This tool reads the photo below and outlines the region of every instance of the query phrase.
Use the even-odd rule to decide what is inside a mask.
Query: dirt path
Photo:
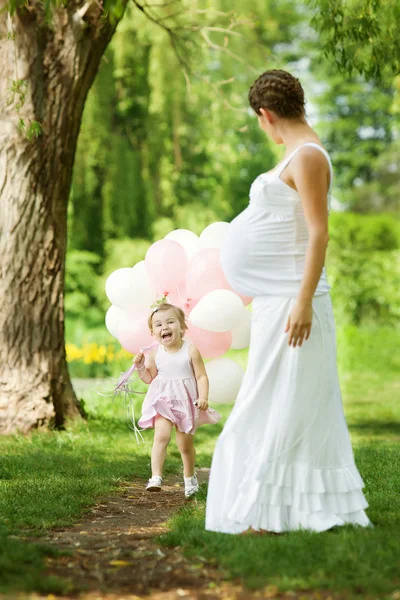
[[[150,493],[145,491],[143,481],[122,486],[120,492],[109,497],[93,507],[86,517],[71,527],[51,530],[45,538],[46,542],[68,551],[68,555],[47,559],[46,574],[57,576],[67,581],[70,587],[66,596],[56,596],[59,600],[77,597],[81,600],[178,600],[182,598],[189,600],[250,600],[264,598],[297,599],[307,600],[313,598],[332,600],[329,594],[297,593],[278,594],[274,585],[252,593],[243,589],[240,583],[224,581],[224,573],[209,561],[200,556],[190,560],[184,557],[179,547],[167,548],[160,546],[154,541],[154,537],[166,531],[166,521],[181,507],[186,503],[181,476],[171,476],[166,479],[161,493]],[[199,481],[205,481],[208,477],[208,469],[198,469]],[[30,595],[32,599],[43,600],[56,599],[52,596]]]
[[[65,556],[47,559],[47,574],[57,575],[70,583],[69,597],[80,594],[85,598],[141,598],[149,595],[154,600],[168,600],[178,598],[211,600],[224,597],[221,575],[211,564],[201,557],[191,562],[183,556],[179,548],[164,548],[155,543],[154,537],[167,530],[166,521],[187,502],[183,493],[183,484],[181,476],[166,477],[161,494],[145,492],[143,481],[122,486],[121,492],[103,500],[100,504],[95,505],[85,519],[71,527],[52,530],[43,540],[73,553]],[[198,475],[200,482],[208,479],[208,469],[199,469]]]

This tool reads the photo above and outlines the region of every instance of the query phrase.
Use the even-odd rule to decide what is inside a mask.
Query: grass
[[[248,587],[276,586],[283,590],[309,590],[313,589],[348,590],[350,594],[377,594],[383,599],[400,587],[400,546],[398,532],[400,528],[400,424],[398,332],[391,329],[359,330],[349,327],[338,331],[338,358],[342,392],[358,465],[367,486],[365,491],[370,505],[368,513],[375,526],[374,530],[359,530],[349,527],[325,534],[295,533],[283,536],[256,538],[224,535],[204,531],[205,486],[200,498],[172,520],[170,533],[162,537],[162,543],[182,546],[188,554],[205,557],[223,568],[228,577],[239,578]],[[42,575],[46,556],[54,555],[54,550],[42,542],[41,537],[49,528],[71,525],[100,497],[117,489],[119,484],[134,477],[148,479],[152,432],[145,433],[145,443],[138,445],[128,426],[123,402],[98,395],[95,390],[105,393],[112,387],[112,381],[76,381],[77,394],[84,399],[89,419],[72,424],[65,432],[34,432],[27,436],[1,437],[0,488],[0,592],[33,591],[45,593],[68,593],[68,583]],[[201,427],[196,435],[197,465],[203,467],[210,466],[215,441],[231,408],[227,405],[217,407],[225,419],[214,427]],[[177,473],[181,468],[179,453],[174,444],[169,449],[165,473]],[[245,367],[248,351],[232,352],[232,356]],[[142,398],[138,395],[135,402],[137,417]],[[139,382],[136,389],[144,391],[147,387]]]

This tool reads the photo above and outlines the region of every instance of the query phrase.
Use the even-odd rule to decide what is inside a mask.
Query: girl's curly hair
[[[284,118],[297,118],[305,115],[305,102],[304,91],[299,80],[285,70],[273,69],[265,72],[257,78],[250,88],[249,93],[249,103],[257,115],[261,115],[260,108],[268,109],[274,112],[278,116]]]

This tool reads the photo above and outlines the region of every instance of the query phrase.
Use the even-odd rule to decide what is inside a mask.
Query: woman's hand
[[[312,319],[312,301],[307,302],[296,302],[288,318],[284,332],[289,332],[288,340],[288,344],[294,347],[302,345],[304,339],[307,340],[310,335]]]
[[[196,405],[199,409],[204,411],[207,410],[209,406],[208,403],[207,399],[201,398],[200,398],[196,401]]]

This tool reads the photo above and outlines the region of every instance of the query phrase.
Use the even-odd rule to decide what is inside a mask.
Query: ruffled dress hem
[[[188,434],[194,434],[198,426],[205,424],[215,424],[222,418],[213,408],[206,411],[202,411],[194,406],[190,408],[191,414],[188,413],[187,405],[192,401],[180,401],[172,403],[170,398],[160,398],[155,400],[143,416],[138,420],[138,425],[143,429],[154,428],[154,424],[155,418],[159,415],[171,421],[177,428],[180,432]]]
[[[338,513],[325,513],[321,511],[310,514],[298,511],[292,507],[272,506],[262,507],[262,515],[249,515],[249,518],[244,521],[239,522],[231,520],[227,518],[224,523],[213,526],[212,524],[206,525],[206,530],[222,533],[231,534],[239,534],[251,528],[256,531],[263,531],[277,533],[281,533],[305,530],[320,533],[338,526],[351,525],[363,527],[373,527],[364,510],[344,514]]]
[[[210,408],[204,411],[194,406],[194,402],[197,398],[197,393],[196,380],[193,378],[171,379],[163,379],[156,377],[150,385],[154,382],[154,386],[150,388],[142,409],[142,415],[137,424],[143,429],[154,428],[154,424],[155,418],[159,415],[171,421],[181,433],[194,434],[198,426],[205,424],[215,424],[221,419],[221,415],[216,411]]]
[[[249,476],[245,477],[239,487],[237,496],[227,516],[229,521],[239,524],[244,529],[251,527],[256,530],[262,529],[274,532],[280,532],[303,528],[319,532],[348,523],[369,526],[370,522],[364,511],[368,504],[361,490],[364,483],[359,473],[350,466],[338,468],[312,469],[300,464],[273,464],[267,471],[263,481],[255,480]]]
[[[249,469],[238,487],[230,508],[221,519],[221,513],[217,518],[210,512],[206,519],[206,529],[211,531],[235,534],[251,528],[257,531],[263,530],[278,533],[302,529],[320,532],[339,526],[350,524],[365,527],[373,527],[364,510],[369,506],[362,491],[364,483],[355,466],[351,465],[335,468],[311,468],[303,464],[286,464],[273,463],[263,466],[263,473],[256,475]]]

